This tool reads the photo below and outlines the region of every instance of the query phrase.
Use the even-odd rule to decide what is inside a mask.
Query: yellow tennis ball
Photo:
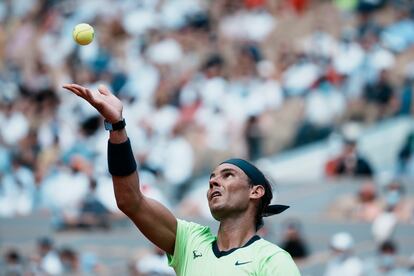
[[[80,23],[74,27],[73,32],[72,31],[73,38],[78,44],[82,45],[86,45],[90,44],[93,40],[94,36],[94,30],[92,26],[88,24],[84,23]]]

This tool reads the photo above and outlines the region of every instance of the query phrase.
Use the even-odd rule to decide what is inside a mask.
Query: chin
[[[220,221],[223,215],[222,216],[223,211],[221,210],[219,209],[221,208],[215,207],[210,207],[210,212],[212,216],[215,220]]]

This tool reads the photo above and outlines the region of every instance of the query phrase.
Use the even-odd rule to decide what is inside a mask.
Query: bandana
[[[262,185],[265,190],[265,194],[270,194],[272,193],[270,185],[263,173],[255,166],[249,162],[245,160],[236,158],[232,158],[225,161],[220,164],[224,164],[225,163],[234,165],[241,169],[250,179],[254,185]],[[274,205],[269,205],[264,208],[262,215],[264,217],[270,216],[281,213],[290,207],[285,205],[284,205],[272,204]]]

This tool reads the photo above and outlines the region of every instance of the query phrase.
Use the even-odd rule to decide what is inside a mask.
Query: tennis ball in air
[[[86,45],[90,44],[93,40],[94,36],[94,30],[92,26],[88,24],[84,23],[80,23],[74,27],[73,32],[72,31],[73,38],[78,44],[82,45]]]

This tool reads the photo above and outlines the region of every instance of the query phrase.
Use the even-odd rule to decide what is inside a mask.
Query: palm
[[[121,101],[115,96],[104,86],[100,86],[97,91],[93,91],[89,89],[76,84],[69,84],[62,86],[66,89],[89,102],[106,120],[113,123],[119,121],[122,117],[122,112],[123,106]]]

